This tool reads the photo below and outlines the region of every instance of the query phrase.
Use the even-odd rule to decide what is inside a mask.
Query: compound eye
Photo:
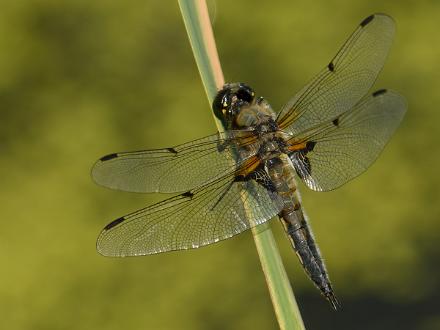
[[[255,96],[255,94],[254,92],[249,86],[242,84],[236,93],[237,98],[248,103],[251,103],[253,100]]]
[[[227,107],[229,107],[230,103],[230,94],[228,90],[221,90],[216,96],[213,102],[212,107],[217,118],[221,119],[225,116]]]
[[[222,104],[221,105],[222,107],[222,111],[225,112],[225,111],[229,105],[229,98],[225,95],[222,100]]]

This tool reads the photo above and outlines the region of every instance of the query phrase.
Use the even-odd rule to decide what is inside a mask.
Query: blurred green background
[[[165,197],[115,192],[94,185],[88,173],[95,160],[106,153],[176,145],[215,132],[214,122],[200,81],[176,1],[163,1],[7,0],[0,3],[0,169],[1,180],[0,281],[0,324],[2,329],[271,329],[278,328],[250,232],[203,249],[138,258],[112,259],[99,256],[95,249],[95,239],[104,225],[115,218]],[[406,97],[410,108],[399,130],[376,163],[365,174],[335,192],[315,193],[303,189],[303,200],[343,309],[335,314],[303,272],[276,219],[272,225],[307,328],[312,329],[440,329],[439,202],[440,43],[438,37],[440,14],[440,1],[288,1],[268,2],[217,0],[214,30],[226,80],[247,82],[278,109],[327,63],[361,20],[375,11],[391,14],[397,22],[396,38],[387,63],[376,85],[397,90]]]

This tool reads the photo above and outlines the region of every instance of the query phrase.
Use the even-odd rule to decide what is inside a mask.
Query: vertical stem
[[[303,323],[290,283],[286,273],[275,241],[271,230],[268,223],[252,228],[253,236],[267,284],[278,322],[281,329],[305,329]],[[179,5],[194,55],[209,102],[211,105],[217,91],[224,85],[224,80],[212,30],[205,0],[179,0]],[[225,130],[220,121],[214,116],[219,131]]]

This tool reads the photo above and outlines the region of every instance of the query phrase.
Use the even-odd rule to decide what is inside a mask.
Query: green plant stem
[[[275,241],[271,230],[268,223],[252,228],[253,236],[267,284],[278,322],[281,329],[305,329],[303,323],[290,283],[286,273]],[[210,105],[217,92],[224,85],[224,80],[217,52],[207,8],[205,0],[179,0],[179,5],[194,55]],[[214,116],[219,131],[224,131],[224,128],[219,120]]]

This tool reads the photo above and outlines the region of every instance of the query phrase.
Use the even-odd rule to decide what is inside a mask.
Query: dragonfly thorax
[[[259,137],[259,147],[257,155],[263,162],[275,158],[280,157],[285,151],[286,144],[283,138],[279,137],[278,132],[270,132],[272,133],[261,134]]]
[[[237,129],[244,128],[256,128],[259,132],[264,133],[272,132],[276,130],[276,126],[273,115],[261,106],[257,104],[253,104],[253,105],[241,107],[233,119],[232,123],[233,127]]]

